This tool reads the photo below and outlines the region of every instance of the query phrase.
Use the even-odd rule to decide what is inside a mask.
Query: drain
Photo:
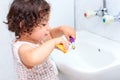
[[[101,49],[99,47],[98,52],[101,52]]]

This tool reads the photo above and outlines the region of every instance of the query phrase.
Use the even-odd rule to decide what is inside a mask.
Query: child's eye
[[[42,26],[46,26],[46,24],[42,24]]]

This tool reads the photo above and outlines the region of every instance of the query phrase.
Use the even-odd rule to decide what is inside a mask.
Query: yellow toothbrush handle
[[[66,50],[65,50],[62,44],[57,44],[56,46],[57,48],[65,53],[68,51]]]

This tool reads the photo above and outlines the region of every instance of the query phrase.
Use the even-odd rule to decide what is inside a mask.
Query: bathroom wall
[[[51,11],[50,20],[49,22],[52,27],[55,27],[61,25],[67,25],[71,27],[74,27],[74,0],[69,0],[69,3],[68,0],[46,0],[50,3],[51,7]]]
[[[10,4],[12,0],[6,0],[2,1],[2,0],[0,2],[0,80],[16,80],[16,77],[13,64],[13,59],[11,47],[11,42],[12,40],[11,35],[7,29],[7,25],[4,24],[3,21],[6,21],[6,15],[8,11],[9,5]]]
[[[98,34],[107,38],[114,40],[118,42],[120,42],[120,22],[114,22],[110,24],[105,24],[102,22],[102,18],[97,16],[93,17],[88,19],[83,16],[85,10],[97,10],[101,7],[103,6],[103,0],[76,0],[76,10],[75,8],[76,12],[76,26],[77,30],[83,30],[83,29],[87,30],[96,34]],[[113,15],[117,15],[120,11],[120,0],[106,0],[107,4],[107,6],[109,14]]]

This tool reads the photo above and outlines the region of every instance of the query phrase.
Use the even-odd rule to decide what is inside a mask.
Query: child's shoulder
[[[21,41],[17,40],[13,42],[13,46],[15,47],[19,47],[23,45],[24,45],[33,46],[31,47],[37,46],[37,45],[30,42],[25,41]]]

